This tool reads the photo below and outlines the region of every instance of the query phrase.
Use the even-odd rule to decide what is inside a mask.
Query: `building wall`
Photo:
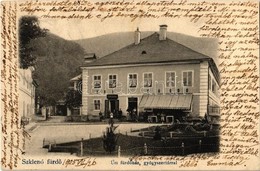
[[[33,83],[32,74],[32,68],[28,68],[30,69],[19,69],[19,105],[19,115],[25,117],[32,119],[35,114],[35,87]]]
[[[199,110],[200,102],[200,95],[198,94],[197,94],[193,95],[193,96],[192,111],[191,116],[199,116],[200,108]]]
[[[169,92],[169,89],[166,89],[164,84],[165,82],[165,71],[175,71],[177,78],[177,83],[176,88],[182,93],[183,89],[182,82],[182,71],[193,71],[194,74],[193,85],[192,87],[188,87],[190,93],[199,92],[200,80],[199,81],[200,75],[200,64],[180,64],[178,65],[170,65],[150,66],[130,67],[118,68],[96,69],[92,69],[88,70],[89,80],[89,84],[88,90],[89,94],[95,94],[95,90],[91,84],[93,81],[93,75],[102,75],[102,84],[101,93],[104,93],[104,89],[107,94],[111,94],[113,89],[113,93],[124,94],[143,94],[143,90],[142,86],[143,80],[143,73],[148,72],[153,72],[153,82],[152,93],[157,93],[157,90],[160,89],[162,94],[164,90],[164,93]],[[127,75],[130,73],[138,73],[138,81],[139,85],[136,91],[129,92],[127,84]],[[112,89],[108,88],[108,74],[116,74],[118,77],[118,81],[119,83],[118,88]]]
[[[88,105],[89,107],[88,94],[89,90],[88,89],[89,82],[88,78],[89,78],[88,70],[84,70],[86,69],[82,70],[82,106],[83,104],[82,109],[82,115],[87,115],[88,113]]]
[[[91,95],[93,96],[89,96],[88,99],[87,106],[89,107],[88,109],[88,113],[86,114],[93,115],[98,115],[100,111],[103,113],[104,113],[105,109],[105,105],[106,95]],[[128,98],[131,97],[137,97],[138,99],[138,103],[140,102],[142,95],[130,95],[122,94],[118,96],[119,104],[119,109],[120,107],[122,111],[124,116],[126,116],[126,111],[128,107]],[[99,100],[101,101],[100,110],[94,110],[94,100]]]
[[[211,80],[208,81],[211,81],[211,84],[208,84],[212,86],[209,86],[209,105],[213,106],[215,105],[219,106],[220,105],[219,90],[219,86],[211,70],[209,70],[209,73]],[[215,91],[213,91],[213,86],[212,88],[213,82],[215,82],[216,88],[215,86]]]
[[[199,116],[203,116],[202,117],[207,113],[208,99],[208,72],[209,68],[208,63],[209,62],[205,61],[200,64],[200,89],[199,94],[200,92],[199,105]]]
[[[128,106],[128,97],[137,97],[139,103],[143,94],[144,90],[142,87],[143,83],[143,73],[148,72],[153,72],[153,86],[150,93],[158,94],[158,88],[162,94],[169,93],[169,89],[165,87],[165,71],[175,71],[177,78],[176,83],[177,81],[176,87],[173,88],[173,91],[177,91],[179,88],[181,94],[186,88],[190,89],[188,93],[194,93],[192,107],[192,115],[199,115],[201,111],[199,109],[200,103],[205,101],[200,101],[200,96],[201,90],[200,86],[201,76],[201,63],[192,63],[188,64],[167,64],[155,66],[140,66],[117,68],[91,69],[83,69],[83,97],[82,102],[83,106],[82,110],[82,114],[86,115],[89,114],[97,115],[100,111],[103,112],[105,106],[104,102],[106,98],[106,94],[119,94],[119,108],[121,108],[124,114]],[[193,71],[193,87],[186,87],[183,90],[182,79],[182,71]],[[128,86],[128,80],[127,78],[129,73],[136,73],[138,76],[138,88],[131,91],[129,91]],[[108,74],[117,74],[118,88],[110,89],[108,86]],[[102,87],[98,90],[93,88],[93,75],[102,75]],[[102,100],[101,101],[101,110],[96,112],[94,109],[94,100],[98,99]]]

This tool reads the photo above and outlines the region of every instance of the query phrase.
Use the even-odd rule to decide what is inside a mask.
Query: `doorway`
[[[108,119],[110,116],[110,112],[112,112],[114,116],[114,118],[117,118],[119,109],[119,100],[116,99],[118,98],[110,98],[110,96],[108,96],[108,100],[105,100],[105,109],[104,113],[105,111],[105,115]]]
[[[137,116],[138,110],[138,98],[136,97],[129,97],[128,100],[128,110],[127,108],[128,112],[132,113],[134,111]]]
[[[128,109],[129,111],[133,111],[135,108],[136,111],[136,115],[138,113],[137,109],[138,111],[138,98],[134,97],[129,97],[128,100]]]
[[[110,102],[110,111],[113,113],[115,113],[116,109],[116,100],[109,100]]]
[[[128,108],[127,110],[129,114],[128,119],[130,119],[132,121],[137,121],[138,119],[138,98],[134,97],[129,97],[128,100]]]

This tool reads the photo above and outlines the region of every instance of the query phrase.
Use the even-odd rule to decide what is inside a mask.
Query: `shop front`
[[[182,118],[187,115],[187,113],[191,111],[192,99],[192,94],[188,94],[182,95],[184,94],[180,94],[176,95],[143,95],[139,105],[139,107],[143,112],[144,120],[150,122],[166,122],[170,123],[184,119]]]

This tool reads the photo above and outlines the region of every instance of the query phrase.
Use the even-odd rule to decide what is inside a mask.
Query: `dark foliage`
[[[104,148],[106,151],[111,153],[111,152],[115,151],[116,143],[115,139],[115,135],[114,133],[109,131],[108,133],[107,131],[106,139],[105,137],[103,141],[104,143]]]
[[[34,66],[36,59],[36,55],[33,54],[34,49],[35,50],[31,44],[30,45],[31,40],[41,37],[47,36],[46,35],[47,29],[44,29],[40,28],[38,18],[34,16],[24,16],[20,18],[19,23],[19,51],[20,67],[24,69],[26,69],[31,66]]]
[[[40,97],[42,101],[42,105],[55,105],[55,102],[62,99],[65,99],[67,90],[70,84],[70,79],[81,73],[79,66],[83,65],[83,60],[84,52],[83,48],[75,42],[66,40],[59,37],[53,34],[47,33],[46,37],[43,37],[36,40],[32,41],[33,47],[36,49],[35,54],[37,57],[34,75],[34,79],[36,80],[39,85],[37,92]]]
[[[55,105],[57,101],[65,98],[66,92],[69,85],[69,80],[74,77],[81,72],[79,67],[83,62],[84,51],[82,47],[76,43],[72,41],[68,41],[52,34],[46,31],[49,30],[40,28],[38,18],[33,16],[22,16],[19,21],[19,44],[20,66],[21,68],[25,69],[31,66],[35,66],[35,72],[33,73],[33,77],[39,85],[36,91],[37,94],[40,98],[42,106],[47,105]]]
[[[113,125],[113,121],[109,123],[109,127],[107,127],[106,132],[106,133],[103,137],[103,147],[105,150],[105,151],[110,153],[115,151],[116,149],[117,141],[117,137],[115,133],[114,134],[115,129],[119,126],[114,127]]]
[[[82,95],[79,91],[75,90],[68,90],[67,94],[66,95],[66,105],[71,111],[74,108],[80,107],[82,103]]]

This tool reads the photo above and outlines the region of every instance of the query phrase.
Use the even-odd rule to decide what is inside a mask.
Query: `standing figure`
[[[137,111],[135,107],[132,112],[133,112],[133,119],[136,123],[138,121],[137,116]]]
[[[103,117],[103,115],[101,111],[99,113],[100,121],[102,121]]]
[[[114,123],[113,118],[113,113],[111,112],[110,114],[109,123],[111,126],[112,128]]]

